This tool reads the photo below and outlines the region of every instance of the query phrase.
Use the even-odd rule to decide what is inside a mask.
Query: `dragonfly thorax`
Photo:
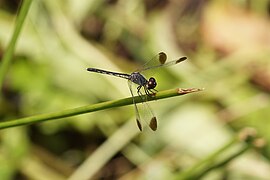
[[[147,80],[141,73],[137,72],[133,72],[130,76],[129,78],[131,82],[132,80],[132,82],[141,86],[146,86],[148,82]]]
[[[156,78],[151,77],[151,79],[150,77],[146,85],[147,89],[154,89],[156,87],[157,83],[155,79]]]

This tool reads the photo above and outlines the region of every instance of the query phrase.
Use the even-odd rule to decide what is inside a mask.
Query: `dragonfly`
[[[157,119],[152,109],[147,101],[147,97],[153,97],[158,91],[156,90],[157,82],[155,78],[151,76],[148,80],[145,75],[148,71],[153,72],[159,68],[167,67],[173,65],[175,65],[187,59],[187,57],[182,57],[173,61],[167,62],[167,56],[165,52],[160,52],[160,53],[142,66],[142,68],[135,71],[130,74],[115,72],[94,68],[87,68],[87,71],[92,72],[104,74],[122,78],[128,80],[128,86],[132,97],[136,115],[136,122],[138,127],[141,132],[143,128],[142,124],[142,120],[144,120],[151,130],[156,131],[157,129]],[[141,103],[135,103],[135,96],[136,92],[141,99]]]

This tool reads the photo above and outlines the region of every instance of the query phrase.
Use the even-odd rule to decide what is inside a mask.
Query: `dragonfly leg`
[[[155,89],[148,89],[152,94],[150,95],[155,95],[157,93],[155,92],[159,92]]]
[[[139,97],[140,97],[142,101],[144,101],[143,96],[140,90],[142,87],[141,85],[137,87],[137,93]]]
[[[138,95],[142,86],[140,84],[137,88],[137,93]]]
[[[152,89],[147,89],[145,86],[144,89],[147,96],[151,97],[155,96],[156,93],[154,93],[158,91],[154,89],[153,89],[155,92],[152,91]]]
[[[149,89],[147,89],[144,85],[144,90],[146,95],[149,96],[150,96]]]

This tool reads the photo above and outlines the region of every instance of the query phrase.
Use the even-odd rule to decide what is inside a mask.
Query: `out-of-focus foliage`
[[[182,56],[187,56],[189,60],[176,66],[168,68],[163,72],[155,74],[158,80],[158,90],[182,87],[204,87],[204,91],[200,93],[157,101],[151,104],[158,118],[158,129],[155,133],[145,127],[142,133],[136,127],[133,107],[129,106],[28,126],[0,130],[0,179],[66,179],[70,177],[74,179],[145,179],[164,179],[181,178],[181,174],[222,147],[229,141],[237,136],[240,129],[247,127],[253,127],[262,139],[255,141],[257,146],[263,146],[260,152],[251,148],[229,162],[211,170],[202,177],[206,179],[270,179],[270,149],[267,145],[270,140],[270,99],[269,95],[270,89],[270,4],[269,0],[245,1],[206,1],[200,0],[184,1],[148,0],[144,1],[118,0],[101,1],[97,0],[45,0],[34,0],[32,4],[12,61],[2,89],[3,97],[0,103],[0,113],[1,121],[37,114],[51,112],[130,96],[126,80],[87,72],[86,67],[93,67],[129,73],[138,68],[161,51],[166,52],[170,60],[176,59]],[[0,56],[2,56],[14,29],[14,24],[20,3],[19,1],[0,0]],[[244,143],[236,142],[236,149],[242,147]]]

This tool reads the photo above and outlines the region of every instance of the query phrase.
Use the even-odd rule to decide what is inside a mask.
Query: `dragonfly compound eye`
[[[149,80],[147,84],[147,88],[150,89],[154,89],[155,88],[157,84],[155,78],[151,77],[150,79],[149,77]]]

